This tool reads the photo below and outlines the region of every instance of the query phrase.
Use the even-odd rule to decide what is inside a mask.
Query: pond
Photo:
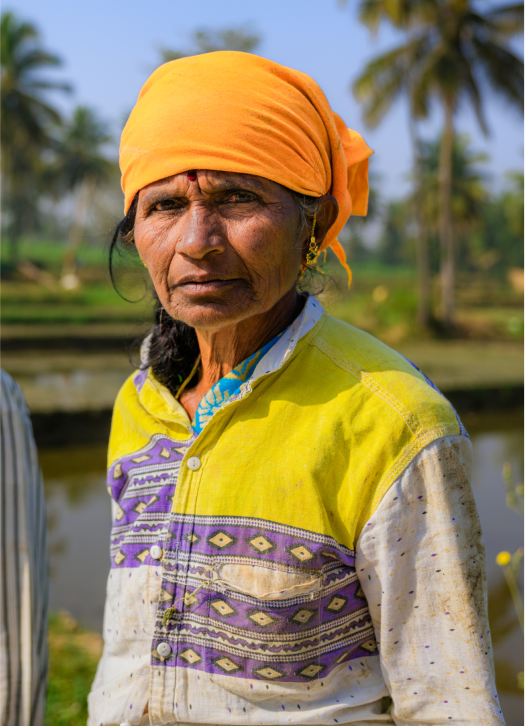
[[[110,503],[105,484],[106,448],[100,445],[39,450],[44,475],[49,522],[49,540],[51,567],[50,605],[52,609],[67,609],[83,624],[101,632],[106,580],[109,568]],[[517,686],[517,673],[523,669],[522,636],[501,568],[495,563],[495,556],[502,550],[514,551],[523,545],[523,524],[520,516],[506,507],[505,490],[501,475],[503,462],[511,462],[515,482],[523,482],[523,430],[519,416],[497,412],[464,421],[472,436],[475,464],[473,485],[483,527],[487,554],[489,590],[489,607],[499,692],[507,724],[514,725],[523,724],[523,700]]]

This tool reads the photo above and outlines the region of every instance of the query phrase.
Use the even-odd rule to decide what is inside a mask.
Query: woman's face
[[[172,317],[199,329],[218,329],[269,310],[295,285],[302,259],[304,240],[298,239],[300,215],[293,196],[279,184],[257,176],[205,170],[178,174],[151,184],[140,191],[135,222],[135,240],[138,251],[148,269],[163,307]]]

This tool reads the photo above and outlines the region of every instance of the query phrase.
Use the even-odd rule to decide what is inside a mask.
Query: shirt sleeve
[[[46,540],[46,514],[42,479],[29,414],[19,386],[6,372],[0,370],[0,449],[1,453],[0,482],[0,545],[0,725],[41,725],[44,721],[44,715],[48,660],[47,639],[48,578]]]
[[[440,439],[425,448],[386,493],[380,505],[364,528],[357,545],[356,559],[357,573],[368,602],[380,653],[381,669],[392,699],[391,715],[396,725],[504,725],[496,691],[487,610],[487,592],[485,556],[480,523],[470,484],[472,449],[467,436],[453,436]]]

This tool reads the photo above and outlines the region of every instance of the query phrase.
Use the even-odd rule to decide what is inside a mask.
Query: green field
[[[121,291],[133,303],[125,300],[116,293],[111,284],[107,268],[107,244],[84,244],[78,255],[78,274],[81,284],[77,290],[64,291],[58,283],[64,251],[63,244],[46,241],[28,241],[21,245],[21,257],[32,262],[33,270],[44,272],[42,280],[33,280],[18,270],[10,270],[7,264],[1,291],[2,321],[8,333],[11,326],[51,324],[104,324],[122,322],[150,322],[152,306],[148,277],[136,259],[116,260],[117,277]],[[391,345],[410,340],[440,336],[439,325],[421,333],[416,326],[417,282],[415,271],[409,268],[364,264],[354,266],[354,281],[349,291],[338,266],[328,259],[325,276],[317,276],[311,287],[325,288],[320,297],[329,313],[372,333]],[[479,276],[468,278],[464,276],[457,281],[457,323],[456,338],[476,340],[523,341],[524,322],[522,296],[514,291],[506,281]],[[438,292],[437,279],[433,281],[433,297],[437,306]]]
[[[151,299],[143,269],[133,258],[124,267],[117,258],[116,266],[122,294],[127,300],[117,294],[111,283],[108,270],[108,253],[106,245],[83,245],[77,259],[78,267],[77,274],[82,284],[75,290],[65,290],[59,285],[64,248],[63,244],[41,241],[26,241],[21,247],[22,260],[31,262],[30,274],[43,274],[40,280],[31,279],[24,271],[23,262],[19,269],[11,270],[7,264],[1,291],[2,324],[77,323],[123,321],[135,320],[151,316]]]

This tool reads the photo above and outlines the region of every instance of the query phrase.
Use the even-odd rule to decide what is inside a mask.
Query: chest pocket
[[[301,596],[317,594],[321,589],[323,582],[322,576],[318,571],[313,573],[289,570],[283,571],[255,565],[242,565],[227,563],[220,563],[214,566],[214,578],[224,589],[232,594],[243,594],[257,600],[265,602],[272,601],[281,601]]]

